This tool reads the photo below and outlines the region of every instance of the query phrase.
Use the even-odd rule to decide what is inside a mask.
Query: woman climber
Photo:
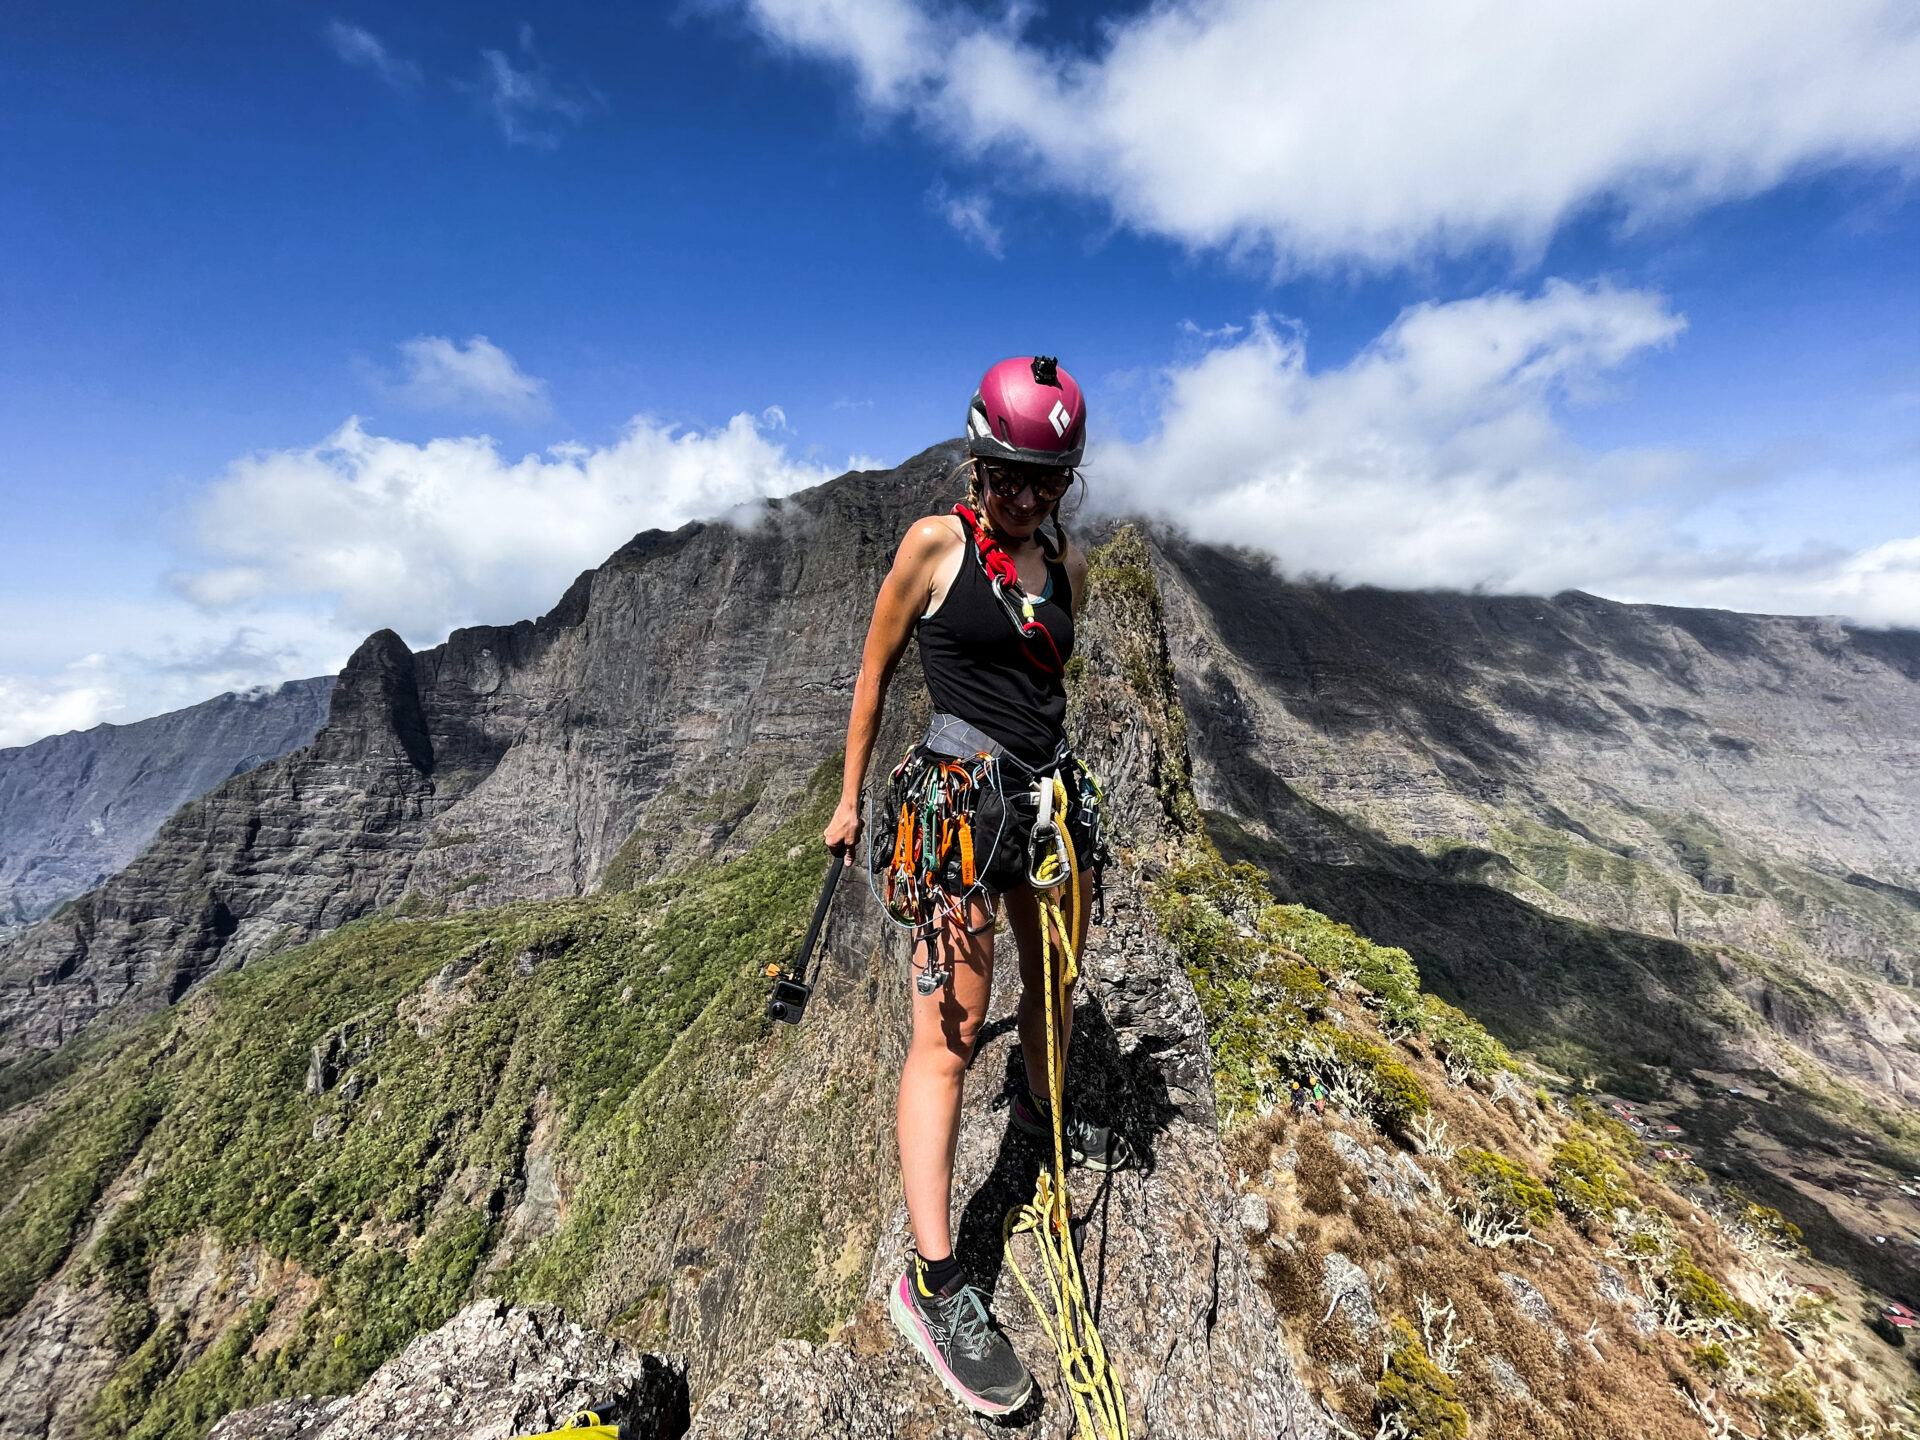
[[[1084,589],[1087,561],[1068,539],[1059,514],[1084,450],[1085,404],[1077,383],[1049,357],[1019,357],[992,366],[972,398],[967,421],[967,502],[912,525],[879,592],[865,643],[848,729],[842,795],[823,838],[848,858],[861,831],[860,798],[888,684],[915,633],[934,713],[928,734],[894,773],[871,847],[892,915],[914,929],[912,1034],[898,1092],[898,1145],[914,1248],[889,1300],[894,1321],[962,1402],[983,1413],[1005,1413],[1026,1403],[1034,1382],[954,1256],[950,1196],[964,1079],[990,1000],[996,903],[1003,898],[1023,982],[1017,1018],[1027,1091],[1012,1102],[1013,1125],[1054,1143],[1043,964],[1043,899],[1034,890],[1071,855],[1078,872],[1058,891],[1075,896],[1077,912],[1063,920],[1077,938],[1087,925],[1087,870],[1102,858],[1098,787],[1066,746],[1064,670],[1074,646],[1074,617]],[[1065,1155],[1074,1163],[1109,1171],[1132,1163],[1126,1141],[1069,1103],[1061,1115]],[[1072,992],[1058,988],[1057,1062],[1063,1074]]]

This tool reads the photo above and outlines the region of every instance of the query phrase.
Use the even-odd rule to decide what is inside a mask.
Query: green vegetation
[[[1699,1266],[1690,1252],[1676,1245],[1666,1258],[1665,1280],[1669,1293],[1691,1317],[1710,1322],[1723,1322],[1759,1329],[1763,1321],[1751,1308],[1734,1299],[1717,1280]]]
[[[1790,1374],[1781,1379],[1769,1390],[1756,1397],[1755,1406],[1764,1419],[1767,1436],[1808,1436],[1828,1434],[1826,1418],[1814,1394],[1799,1376]]]
[[[1590,1133],[1576,1132],[1555,1149],[1550,1168],[1550,1185],[1559,1207],[1573,1218],[1608,1221],[1616,1209],[1636,1209],[1639,1203],[1627,1175]]]
[[[1480,1149],[1462,1148],[1455,1157],[1455,1165],[1474,1187],[1481,1201],[1503,1217],[1538,1227],[1550,1223],[1555,1212],[1555,1197],[1553,1191],[1529,1172],[1525,1166],[1504,1156]]]
[[[139,1190],[115,1209],[77,1278],[102,1284],[111,1305],[110,1339],[128,1357],[96,1399],[91,1424],[97,1436],[193,1437],[224,1410],[289,1393],[348,1392],[419,1331],[440,1324],[480,1289],[583,1306],[588,1276],[635,1215],[693,1179],[736,1115],[767,1025],[760,1013],[765,966],[794,943],[818,881],[817,835],[837,786],[837,760],[823,767],[798,814],[744,857],[630,891],[417,921],[374,917],[247,967],[98,1051],[44,1092],[41,1113],[0,1148],[0,1190],[19,1197],[0,1217],[0,1315],[11,1315],[70,1254],[116,1176],[139,1174]],[[183,1320],[157,1314],[148,1297],[153,1273],[205,1236],[230,1256],[251,1250],[294,1264],[318,1281],[318,1296],[300,1315],[278,1317],[279,1346],[249,1354],[275,1309],[271,1296],[251,1308],[185,1368]],[[555,1158],[570,1179],[568,1218],[559,1232],[485,1280],[537,1112],[552,1114]],[[813,1268],[795,1263],[791,1293],[766,1312],[785,1332],[819,1338],[844,1302],[843,1285],[819,1295]],[[821,1248],[818,1210],[770,1220],[769,1246],[796,1254]],[[322,1095],[307,1093],[310,1056],[325,1056],[331,1083]]]
[[[1330,1011],[1330,982],[1356,990],[1403,1034],[1420,1033],[1434,1023],[1444,1028],[1443,1053],[1477,1056],[1489,1070],[1512,1065],[1503,1048],[1462,1013],[1420,993],[1413,961],[1401,950],[1373,945],[1354,931],[1305,908],[1274,903],[1261,872],[1249,864],[1228,865],[1208,850],[1194,855],[1153,884],[1149,896],[1161,928],[1181,953],[1206,1015],[1215,1059],[1217,1098],[1224,1124],[1253,1118],[1278,1102],[1292,1080],[1323,1079],[1337,1091],[1342,1088],[1376,1124],[1399,1129],[1430,1107],[1430,1095],[1408,1066],[1382,1041],[1337,1023]]]
[[[1469,1431],[1469,1414],[1460,1401],[1454,1383],[1428,1355],[1410,1323],[1397,1315],[1389,1325],[1391,1353],[1377,1387],[1376,1402],[1383,1416],[1395,1418],[1413,1440],[1464,1440]]]

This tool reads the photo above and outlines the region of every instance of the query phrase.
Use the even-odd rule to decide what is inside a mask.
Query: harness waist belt
[[[922,744],[926,750],[951,758],[971,758],[981,753],[998,758],[1006,756],[1005,747],[958,716],[937,712],[932,717],[927,735]]]

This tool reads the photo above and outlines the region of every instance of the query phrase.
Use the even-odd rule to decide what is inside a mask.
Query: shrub
[[[1466,1440],[1470,1416],[1460,1401],[1454,1383],[1427,1354],[1412,1326],[1404,1318],[1395,1316],[1389,1328],[1392,1351],[1376,1393],[1381,1415],[1397,1420],[1413,1440]]]
[[[1751,1200],[1736,1188],[1729,1186],[1723,1192],[1725,1199],[1733,1206],[1732,1228],[1746,1228],[1764,1242],[1780,1249],[1805,1255],[1807,1251],[1801,1229],[1783,1216],[1778,1209]]]
[[[1350,1092],[1377,1125],[1399,1129],[1430,1108],[1430,1097],[1416,1076],[1384,1046],[1367,1037],[1323,1021],[1309,1028],[1296,1050],[1291,1068],[1303,1075],[1322,1070]]]
[[[1584,1095],[1576,1095],[1572,1101],[1571,1108],[1575,1118],[1582,1122],[1592,1134],[1588,1137],[1626,1157],[1637,1158],[1642,1152],[1643,1146],[1640,1137],[1626,1124],[1603,1110]]]
[[[1751,1309],[1735,1299],[1681,1247],[1675,1247],[1668,1258],[1666,1279],[1671,1294],[1689,1314],[1703,1320],[1728,1322],[1752,1326],[1757,1325],[1758,1318]]]
[[[1450,1072],[1462,1072],[1473,1078],[1484,1078],[1501,1071],[1517,1071],[1518,1067],[1505,1047],[1462,1011],[1431,995],[1422,997],[1427,1033],[1437,1046]]]
[[[1608,1219],[1616,1208],[1637,1208],[1638,1202],[1625,1173],[1590,1137],[1577,1135],[1557,1146],[1550,1169],[1551,1187],[1561,1209],[1573,1217]]]
[[[1694,1367],[1710,1377],[1717,1377],[1732,1368],[1732,1359],[1725,1347],[1719,1341],[1711,1341],[1694,1347],[1689,1357]]]
[[[1826,1419],[1816,1398],[1802,1379],[1790,1374],[1780,1379],[1772,1389],[1756,1397],[1754,1403],[1764,1419],[1767,1436],[1821,1435],[1827,1432]]]
[[[1466,1148],[1457,1153],[1456,1164],[1474,1187],[1483,1203],[1497,1210],[1502,1216],[1537,1226],[1546,1225],[1554,1215],[1555,1199],[1553,1192],[1519,1163],[1485,1150]]]

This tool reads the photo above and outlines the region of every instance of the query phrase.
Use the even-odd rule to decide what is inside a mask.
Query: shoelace
[[[991,1316],[972,1284],[966,1284],[951,1297],[952,1334],[955,1346],[970,1359],[981,1359],[989,1346],[993,1331]]]
[[[1065,1133],[1075,1147],[1088,1156],[1105,1155],[1110,1143],[1108,1131],[1090,1121],[1073,1106],[1069,1105],[1064,1127]]]

